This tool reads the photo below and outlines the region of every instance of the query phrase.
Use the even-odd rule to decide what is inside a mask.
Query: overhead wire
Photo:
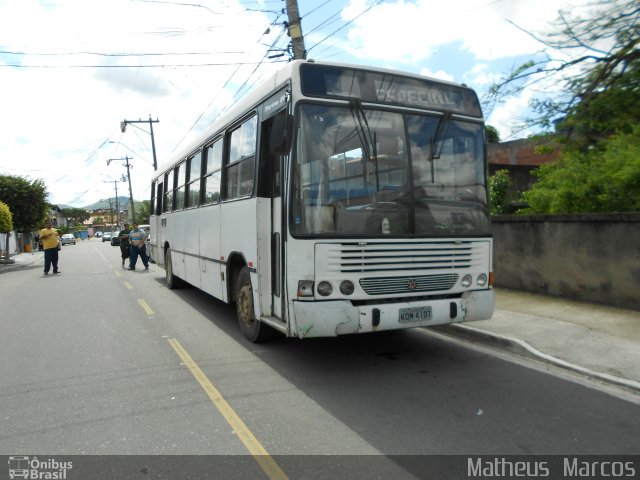
[[[236,74],[240,69],[242,65],[246,65],[249,63],[237,63],[237,67],[228,78],[204,110],[200,114],[195,121],[182,137],[172,150],[171,153],[174,153],[187,136],[195,127],[206,113],[216,101],[220,95],[226,88]],[[269,27],[259,38],[257,44],[266,35],[268,31],[276,25],[281,15],[279,13],[271,23]],[[266,53],[258,63],[257,61],[256,67],[252,73],[256,71],[258,67],[262,64],[266,55]],[[247,79],[245,83],[249,80]]]

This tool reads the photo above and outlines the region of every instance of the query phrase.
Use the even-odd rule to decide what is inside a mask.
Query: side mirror
[[[274,118],[271,126],[270,147],[270,151],[273,155],[282,156],[288,155],[291,147],[293,132],[293,116],[284,111],[277,114]]]

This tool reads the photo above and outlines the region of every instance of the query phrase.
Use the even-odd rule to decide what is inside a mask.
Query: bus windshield
[[[292,183],[292,233],[297,236],[362,237],[402,237],[475,236],[490,235],[490,225],[485,184],[484,133],[482,124],[453,118],[449,115],[403,113],[367,108],[355,100],[344,106],[306,104],[300,105]]]

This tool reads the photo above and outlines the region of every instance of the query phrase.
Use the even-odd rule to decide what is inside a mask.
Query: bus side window
[[[152,182],[151,189],[150,208],[149,210],[151,215],[153,215],[155,211],[156,199],[157,184],[157,180]]]
[[[254,116],[229,133],[229,157],[225,172],[225,199],[232,199],[251,195],[253,191],[254,181],[255,158],[257,134],[257,117]]]
[[[206,147],[205,154],[203,174],[201,187],[202,203],[204,205],[218,203],[220,199],[221,175],[221,170],[223,149],[222,148],[223,144],[222,139],[218,139],[212,144]]]
[[[163,206],[162,208],[164,195],[163,188],[163,183],[159,182],[157,187],[156,194],[156,203],[155,214],[160,216],[163,211]]]
[[[200,203],[200,189],[201,167],[201,153],[199,150],[197,153],[189,158],[187,167],[186,176],[185,208],[190,207],[197,207]]]
[[[176,167],[175,172],[176,185],[175,192],[175,210],[182,210],[185,206],[185,173],[186,169],[187,161],[183,161]]]
[[[164,189],[164,193],[163,212],[170,212],[173,207],[173,190],[174,186],[173,177],[173,170],[170,170],[165,176]]]

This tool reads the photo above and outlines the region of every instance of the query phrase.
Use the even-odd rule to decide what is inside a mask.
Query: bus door
[[[161,178],[154,181],[152,185],[152,210],[150,217],[150,229],[149,242],[147,254],[151,257],[153,261],[161,265],[164,265],[164,258],[161,258],[163,232],[161,228],[161,219],[164,194],[164,184],[162,176]]]
[[[270,147],[270,140],[273,121],[273,117],[261,122],[260,142],[258,194],[259,205],[258,220],[258,254],[261,267],[259,273],[261,310],[263,315],[282,319],[283,266],[282,221],[283,217],[282,186],[282,167],[283,157],[272,153]]]

